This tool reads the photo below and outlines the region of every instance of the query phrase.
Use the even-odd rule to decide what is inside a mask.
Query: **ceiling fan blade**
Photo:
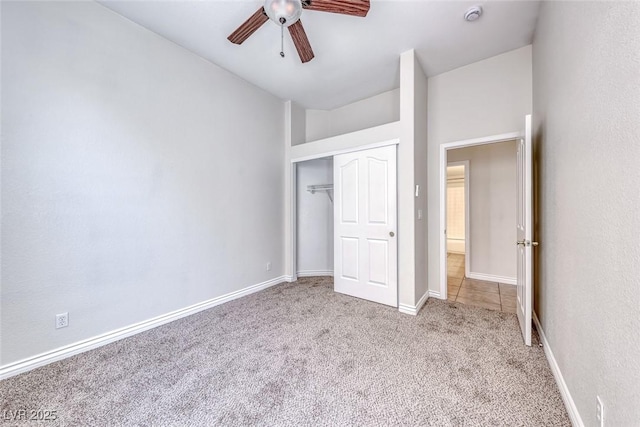
[[[249,18],[232,33],[228,38],[229,41],[236,44],[241,44],[259,28],[269,19],[265,12],[264,8],[261,7]]]
[[[370,8],[370,0],[302,0],[302,5],[304,9],[317,11],[328,12],[351,15],[363,17],[366,16]]]
[[[314,58],[314,54],[310,44],[303,26],[300,20],[299,20],[292,25],[288,27],[289,31],[299,55],[302,62],[304,63],[308,62]]]

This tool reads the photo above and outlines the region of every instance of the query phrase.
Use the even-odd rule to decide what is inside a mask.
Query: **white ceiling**
[[[399,55],[413,47],[427,75],[433,76],[531,43],[539,7],[539,1],[492,1],[372,0],[369,15],[364,18],[304,10],[301,18],[316,57],[309,63],[301,63],[289,36],[285,34],[285,59],[280,58],[280,27],[270,20],[241,45],[233,45],[226,37],[264,3],[260,0],[144,1],[99,0],[104,6],[203,57],[282,99],[290,99],[307,108],[331,109],[399,87]],[[480,3],[485,10],[480,20],[471,23],[464,21],[463,14],[470,7]]]

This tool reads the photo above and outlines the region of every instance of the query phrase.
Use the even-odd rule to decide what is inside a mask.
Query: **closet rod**
[[[333,184],[323,184],[319,185],[311,185],[307,186],[307,192],[308,190],[311,194],[315,194],[317,192],[326,192],[331,202],[333,203],[333,199],[331,193],[329,192],[333,191]]]

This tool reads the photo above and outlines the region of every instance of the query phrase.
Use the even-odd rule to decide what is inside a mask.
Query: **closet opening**
[[[333,157],[326,157],[296,163],[296,226],[296,262],[295,269],[297,277],[326,277],[326,280],[332,280],[334,269],[334,235],[333,192]]]

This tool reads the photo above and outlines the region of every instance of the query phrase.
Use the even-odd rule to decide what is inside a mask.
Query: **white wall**
[[[516,163],[517,146],[515,140],[499,143],[456,149],[448,151],[448,162],[469,160],[469,213],[470,233],[467,249],[470,270],[469,277],[479,274],[516,280],[516,250],[515,244],[517,240],[516,227],[517,206]]]
[[[427,100],[428,80],[414,52],[413,59],[413,109],[412,116],[414,153],[414,184],[412,188],[415,204],[413,212],[414,230],[414,244],[415,256],[414,260],[415,278],[414,305],[428,296],[427,264],[425,261],[428,257],[427,246],[428,242],[427,219],[427,152],[428,148],[427,139]],[[418,196],[414,194],[416,185],[420,188]]]
[[[428,273],[429,289],[438,291],[440,286],[439,224],[440,220],[439,203],[439,150],[442,143],[451,142],[518,131],[524,129],[524,116],[531,113],[532,94],[531,65],[531,45],[429,78],[428,93],[428,195],[428,223],[429,239],[428,248],[429,252]]]
[[[159,315],[283,275],[283,103],[274,97],[93,2],[2,2],[2,320],[2,365]],[[55,314],[69,311],[70,327],[54,330]],[[272,262],[272,271],[265,271],[265,262]]]
[[[596,395],[600,396],[605,405],[605,426],[637,426],[640,419],[640,249],[637,236],[640,225],[640,174],[638,168],[640,153],[640,2],[543,2],[533,46],[535,156],[537,160],[538,202],[537,240],[539,240],[535,308],[558,365],[585,426],[596,426],[595,409]]]
[[[388,123],[399,121],[399,88],[331,110],[316,110],[310,109],[306,110],[306,141],[309,142],[344,134]]]
[[[427,79],[418,61],[414,49],[400,54],[400,143],[398,147],[398,262],[399,302],[401,311],[412,312],[417,308],[418,301],[425,301],[428,294],[426,279],[426,267],[427,249],[426,218],[418,219],[418,209],[426,215],[426,164],[427,134],[426,129],[427,101]],[[415,193],[416,184],[422,188],[418,198]]]
[[[325,139],[297,145],[291,146],[289,150],[290,163],[291,159],[298,161],[306,160],[333,155],[370,145],[385,144],[393,140],[397,140],[399,135],[400,125],[399,121],[387,124]]]
[[[333,274],[333,246],[334,241],[333,230],[333,205],[326,191],[311,193],[307,189],[308,185],[333,184],[333,159],[319,159],[297,163],[297,272],[299,276]],[[328,193],[333,197],[333,192]]]

